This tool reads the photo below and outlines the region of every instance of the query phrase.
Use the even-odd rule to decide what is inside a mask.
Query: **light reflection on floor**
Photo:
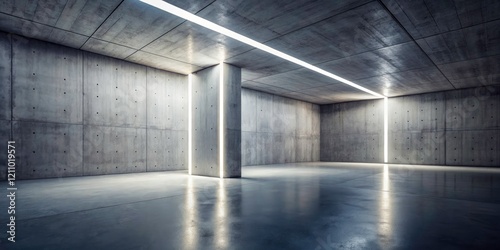
[[[16,245],[9,245],[8,249],[257,249],[414,249],[436,248],[481,249],[495,248],[500,230],[500,175],[499,169],[342,163],[320,163],[290,164],[244,167],[242,179],[225,179],[189,176],[183,171],[69,178],[28,181],[19,181],[17,240]],[[0,250],[4,247],[5,231],[0,236]],[[0,207],[7,207],[6,200],[1,199]],[[6,223],[5,217],[0,217],[0,223]]]

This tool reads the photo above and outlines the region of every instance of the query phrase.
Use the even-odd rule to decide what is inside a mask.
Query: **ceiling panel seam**
[[[27,19],[23,17],[19,17],[8,13],[2,12],[0,12],[2,14],[13,17],[14,18],[23,20],[29,22],[33,23],[47,27],[58,30],[63,31],[74,34],[79,35],[86,37],[89,37],[86,35],[82,34],[69,30],[63,29],[53,26],[42,23],[32,20]],[[25,36],[29,36],[24,34],[19,33],[15,33],[7,31],[4,32],[12,33],[16,35]],[[40,40],[39,38],[38,40]]]
[[[94,31],[87,39],[79,49],[82,49],[85,44],[90,40],[99,29],[113,14],[123,3],[126,0],[122,0],[113,10],[103,21]]]
[[[66,1],[63,8],[62,7],[62,11],[60,12],[56,21],[54,24],[54,27],[57,26],[58,23],[60,18],[61,17],[63,13],[65,8],[66,8],[67,5],[69,0],[66,0]]]
[[[339,13],[329,16],[303,27],[298,28],[285,33],[278,36],[262,42],[264,44],[268,43],[282,37],[290,34],[297,31],[307,28],[311,26],[327,20],[329,19],[353,10],[355,9],[371,3],[375,2],[375,0],[373,1],[369,1],[365,3],[360,4],[354,7],[348,9]],[[226,59],[227,60],[254,50],[256,50],[256,48],[255,48],[248,51],[244,52],[241,53]]]
[[[448,78],[441,70],[437,65],[430,57],[422,48],[416,41],[416,40],[409,32],[394,15],[381,0],[377,0],[386,11],[392,18],[412,40],[417,46],[426,56],[434,66],[443,76],[454,89],[457,89],[451,82]],[[404,14],[406,15],[407,14],[403,11]],[[401,10],[403,9],[400,6]],[[397,3],[398,5],[399,7],[399,3]]]
[[[175,26],[169,30],[159,36],[143,46],[133,53],[125,58],[125,60],[129,58],[131,56],[137,53],[139,51],[144,52],[146,52],[141,50],[144,49],[146,47],[159,39],[172,31],[183,24],[187,22],[187,20],[184,20],[179,24]],[[205,6],[195,13],[195,15],[197,14],[208,7],[213,4],[216,0],[213,1]],[[161,56],[157,54],[151,53],[150,54]],[[185,63],[191,64],[191,63],[187,62],[182,62]],[[202,66],[195,65],[195,66],[201,67]],[[181,62],[183,61],[177,60],[175,61],[179,61]],[[161,57],[165,57],[165,56],[163,56]],[[169,59],[173,59],[171,58],[169,58]]]

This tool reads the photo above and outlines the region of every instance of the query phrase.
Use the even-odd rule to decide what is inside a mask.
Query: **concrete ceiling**
[[[471,1],[467,0],[382,0],[378,1],[360,0],[333,1],[329,0],[168,0],[173,4],[190,12],[338,75],[369,89],[388,96],[397,96],[496,84],[500,84],[500,0]],[[224,61],[243,68],[243,86],[254,89],[320,104],[375,98],[351,87],[199,26],[135,0],[0,0],[0,30],[97,53],[183,74],[187,74]]]

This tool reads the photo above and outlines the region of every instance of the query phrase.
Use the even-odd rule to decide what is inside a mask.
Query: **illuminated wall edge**
[[[219,80],[219,177],[222,178],[224,177],[224,150],[225,146],[224,145],[225,141],[224,134],[225,129],[224,116],[224,66],[222,62],[219,65],[220,68],[219,73],[220,71]]]
[[[383,125],[384,130],[383,134],[384,138],[384,163],[388,163],[388,114],[388,97],[386,97],[385,96],[383,105],[384,107],[383,115],[384,117],[384,127]]]
[[[192,118],[193,120],[192,107],[192,74],[189,74],[188,77],[188,171],[189,175],[192,175],[192,157],[193,140],[192,129],[193,123]]]

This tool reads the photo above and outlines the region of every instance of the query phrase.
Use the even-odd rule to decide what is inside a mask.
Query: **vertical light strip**
[[[384,163],[387,163],[388,161],[388,99],[386,96],[384,99]]]
[[[224,69],[223,71],[224,66],[223,63],[220,63],[219,96],[219,162],[219,170],[220,178],[223,178],[224,174],[224,104],[224,83],[223,79],[224,75]]]
[[[193,146],[192,139],[193,141],[192,129],[193,131],[192,124],[193,115],[192,112],[192,74],[189,74],[188,77],[188,169],[189,175],[192,175],[192,150]]]

